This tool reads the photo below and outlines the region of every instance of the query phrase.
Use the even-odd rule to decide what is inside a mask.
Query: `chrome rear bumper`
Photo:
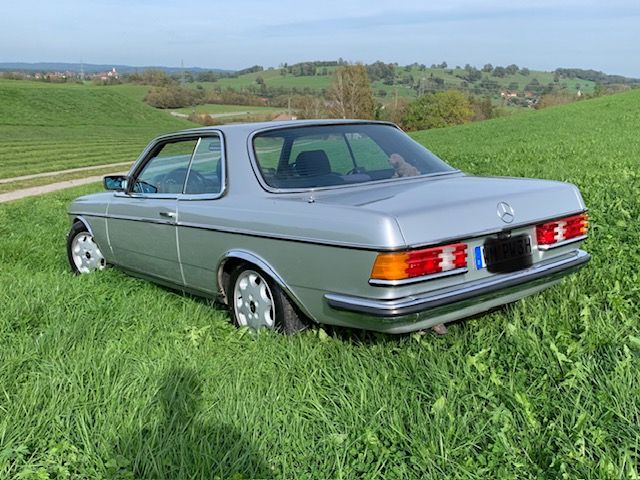
[[[505,304],[519,292],[524,292],[546,284],[551,284],[563,277],[578,270],[590,260],[590,255],[582,250],[577,250],[566,255],[533,265],[528,269],[508,274],[500,274],[490,278],[441,290],[433,291],[419,295],[391,300],[384,300],[350,296],[332,293],[325,294],[324,297],[329,306],[335,309],[370,317],[375,317],[384,322],[416,322],[485,302],[494,306],[501,303],[490,301],[500,297],[505,297]],[[428,312],[433,315],[424,315]]]

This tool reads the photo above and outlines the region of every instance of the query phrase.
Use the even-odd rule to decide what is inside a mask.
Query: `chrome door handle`
[[[161,211],[160,210],[159,215],[163,217],[170,218],[174,219],[176,216],[176,212],[168,211]]]

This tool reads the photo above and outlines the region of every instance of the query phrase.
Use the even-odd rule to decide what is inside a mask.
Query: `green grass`
[[[134,161],[147,143],[157,134],[192,127],[192,123],[172,117],[140,102],[146,87],[127,85],[110,87],[70,84],[59,85],[24,81],[0,81],[0,178],[4,178],[84,166]]]
[[[586,269],[545,293],[525,299],[504,310],[452,325],[447,336],[417,335],[393,337],[342,332],[311,331],[295,337],[233,329],[226,312],[204,302],[128,277],[114,269],[79,278],[68,273],[64,251],[67,203],[78,194],[99,189],[93,186],[0,206],[0,478],[230,478],[422,478],[574,478],[609,479],[639,477],[640,420],[640,253],[640,176],[638,171],[640,90],[523,115],[454,128],[415,133],[415,137],[456,166],[472,173],[558,178],[576,183],[585,195],[593,224],[586,248],[594,257]]]

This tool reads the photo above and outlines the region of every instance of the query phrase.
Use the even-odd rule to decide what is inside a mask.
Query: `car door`
[[[125,268],[173,283],[183,285],[184,280],[179,262],[176,233],[177,213],[177,199],[183,190],[192,156],[199,137],[179,137],[160,141],[149,149],[147,155],[136,167],[128,182],[127,191],[116,193],[108,206],[107,221],[109,241],[114,254],[115,262]]]
[[[193,289],[213,294],[216,289],[216,269],[219,258],[230,246],[223,243],[223,235],[215,228],[221,226],[219,221],[224,207],[222,198],[226,184],[226,170],[224,162],[224,143],[221,133],[213,132],[200,138],[192,159],[183,194],[178,199],[178,234],[179,254],[186,285]]]

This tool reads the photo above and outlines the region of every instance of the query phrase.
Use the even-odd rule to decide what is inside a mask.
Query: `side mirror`
[[[105,176],[103,180],[103,185],[106,190],[117,191],[122,191],[126,190],[127,186],[127,180],[128,180],[127,176],[117,175],[111,176]]]

